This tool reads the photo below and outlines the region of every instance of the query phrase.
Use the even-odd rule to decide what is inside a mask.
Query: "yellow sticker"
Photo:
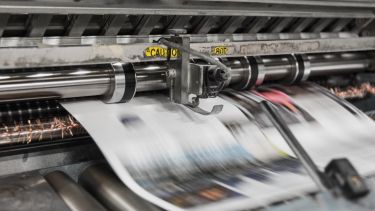
[[[165,58],[168,56],[168,52],[167,48],[165,48],[158,46],[150,46],[144,50],[144,56],[147,58]],[[178,50],[179,49],[171,49],[171,58],[175,58],[179,56],[180,54]]]
[[[229,50],[229,48],[224,46],[215,46],[217,47],[212,47],[211,50],[211,55],[227,55]]]

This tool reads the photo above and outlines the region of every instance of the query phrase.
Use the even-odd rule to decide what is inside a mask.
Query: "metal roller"
[[[328,54],[318,55],[314,54],[312,55],[308,55],[307,57],[311,64],[311,71],[310,75],[313,76],[329,75],[336,74],[340,74],[360,72],[369,68],[371,63],[369,57],[364,53],[344,53],[342,54]]]
[[[146,210],[153,211],[161,211],[158,208],[137,196],[134,192],[128,189],[110,169],[107,165],[102,164],[98,164],[89,167],[80,175],[79,180],[79,184],[81,185],[99,201],[109,210],[120,211],[126,210],[129,211],[142,211]]]
[[[45,178],[48,182],[53,188],[61,197],[69,207],[72,211],[90,211],[94,210],[99,211],[105,211],[106,209],[97,201],[81,187],[76,183],[67,175],[60,171],[55,171],[45,175]]]
[[[111,103],[129,101],[135,93],[135,84],[136,82],[134,70],[130,65],[127,66],[120,63],[114,63],[112,64],[80,65],[42,68],[31,68],[20,70],[1,70],[0,75],[0,101],[9,101],[22,99],[26,100],[31,99],[54,98],[70,98],[88,96],[101,96],[105,102]]]
[[[85,96],[95,96],[107,94],[110,90],[110,86],[111,74],[113,70],[111,65],[103,64],[99,65],[73,66],[41,68],[32,68],[21,70],[2,70],[0,80],[0,100],[5,101],[14,99],[51,98],[65,98]]]
[[[160,63],[151,64],[147,63],[134,63],[133,66],[134,69],[136,74],[136,78],[137,82],[136,89],[137,92],[141,92],[153,90],[160,90],[165,89],[167,88],[166,75],[166,71],[168,70],[168,66],[163,63],[158,62]]]
[[[169,66],[164,62],[156,62],[152,63],[120,63],[89,65],[81,65],[54,67],[36,68],[29,68],[21,70],[0,70],[0,102],[32,99],[53,98],[72,98],[77,97],[100,96],[106,103],[126,102],[132,99],[136,92],[167,89],[167,74],[169,70]],[[232,58],[224,58],[220,60],[229,68],[231,74],[228,85],[236,89],[247,89],[270,81],[274,82],[291,83],[307,80],[311,76],[348,73],[358,72],[367,70],[371,65],[371,61],[365,52],[358,53],[346,53],[324,54],[264,56]],[[193,61],[201,65],[202,61]]]

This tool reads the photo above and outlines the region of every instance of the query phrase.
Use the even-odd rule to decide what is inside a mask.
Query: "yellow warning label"
[[[227,55],[229,52],[228,53],[229,49],[230,48],[223,46],[215,46],[217,47],[212,47],[211,50],[211,55]]]
[[[154,57],[162,58],[166,58],[168,56],[168,52],[167,48],[165,48],[158,46],[150,46],[144,50],[144,56],[147,58],[156,58]],[[180,54],[178,50],[179,49],[171,49],[171,58],[175,58],[179,56]]]

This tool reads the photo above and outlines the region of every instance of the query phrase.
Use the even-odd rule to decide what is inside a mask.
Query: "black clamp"
[[[328,179],[333,187],[339,188],[344,196],[350,199],[353,199],[361,197],[369,193],[369,189],[367,185],[364,180],[353,166],[348,159],[344,158],[334,159],[326,166],[325,170],[325,174]]]

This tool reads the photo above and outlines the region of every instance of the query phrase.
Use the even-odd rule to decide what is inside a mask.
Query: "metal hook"
[[[184,105],[193,111],[200,114],[205,115],[213,115],[217,114],[221,112],[223,108],[223,105],[214,105],[211,110],[212,111],[207,111],[199,107],[189,106],[191,105]]]

